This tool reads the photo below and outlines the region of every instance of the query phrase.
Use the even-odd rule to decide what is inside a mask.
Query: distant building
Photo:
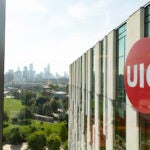
[[[31,64],[30,63],[29,68],[27,75],[27,81],[34,81],[35,79],[35,71],[33,69],[33,64]]]
[[[22,71],[21,73],[20,68],[18,68],[18,69],[14,74],[14,81],[18,81],[16,82],[21,81],[23,80]]]
[[[27,66],[24,66],[23,73],[23,80],[26,81],[27,81],[28,71],[28,70]]]
[[[55,75],[56,78],[61,78],[61,75],[60,74],[56,72]]]
[[[69,78],[69,76],[67,72],[64,72],[64,78]]]
[[[13,70],[9,70],[5,75],[5,83],[9,83],[13,81],[14,79],[14,71]]]
[[[36,74],[35,80],[38,81],[44,80],[43,79],[44,77],[43,72],[39,72],[41,73]]]
[[[48,64],[46,68],[45,66],[44,73],[44,77],[45,79],[49,79],[50,77],[50,64]]]

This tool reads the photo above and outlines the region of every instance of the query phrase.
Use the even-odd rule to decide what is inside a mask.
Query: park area
[[[23,105],[21,100],[17,99],[6,98],[5,100],[4,98],[4,109],[3,130],[3,143],[5,147],[7,144],[16,145],[21,145],[26,142],[30,149],[43,150],[41,149],[45,148],[53,150],[61,149],[58,147],[64,147],[62,148],[67,149],[67,140],[68,136],[67,125],[65,122],[53,123],[36,120],[31,117],[32,116],[28,111],[28,109],[26,112],[26,107]]]

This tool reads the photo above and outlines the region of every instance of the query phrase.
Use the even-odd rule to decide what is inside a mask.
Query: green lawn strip
[[[41,129],[49,133],[59,133],[61,128],[62,123],[51,123],[45,122],[41,123],[41,121],[34,121],[36,120],[32,121],[32,126],[33,126],[40,130]]]
[[[24,107],[22,104],[21,100],[13,99],[6,98],[5,100],[4,98],[4,111],[6,111],[7,112],[10,119],[13,119],[11,118],[16,117],[20,110],[21,109]]]

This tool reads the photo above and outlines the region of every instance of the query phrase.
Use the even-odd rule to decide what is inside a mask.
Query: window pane
[[[145,20],[146,22],[150,21],[150,15],[146,16]]]
[[[150,6],[148,6],[145,10],[145,35],[146,37],[150,37]]]
[[[114,102],[114,108],[113,106],[114,114],[114,149],[125,149],[126,138],[125,137],[126,124],[125,113],[126,115],[125,108],[125,104],[124,106],[125,101],[125,97],[124,82],[124,74],[123,76],[125,60],[126,40],[126,25],[124,25],[118,29],[117,32],[117,62],[117,68],[116,85],[116,99]]]
[[[150,7],[149,5],[146,9],[146,15],[149,14],[150,14]]]
[[[119,56],[119,57],[122,56],[126,55],[124,54],[125,52],[125,38],[121,38],[123,39],[120,39],[118,43],[118,47],[119,51],[118,50]]]
[[[118,34],[120,34],[126,30],[126,25],[121,26],[118,30]]]

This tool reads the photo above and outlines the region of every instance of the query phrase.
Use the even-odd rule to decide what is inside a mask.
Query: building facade
[[[124,86],[124,67],[127,56],[131,48],[136,41],[145,37],[150,37],[150,2],[145,5],[132,14],[129,18],[99,41],[96,44],[70,65],[70,74],[69,91],[70,95],[69,108],[69,150],[141,150],[146,150],[150,149],[150,114],[143,114],[139,112],[133,107],[126,94]]]

